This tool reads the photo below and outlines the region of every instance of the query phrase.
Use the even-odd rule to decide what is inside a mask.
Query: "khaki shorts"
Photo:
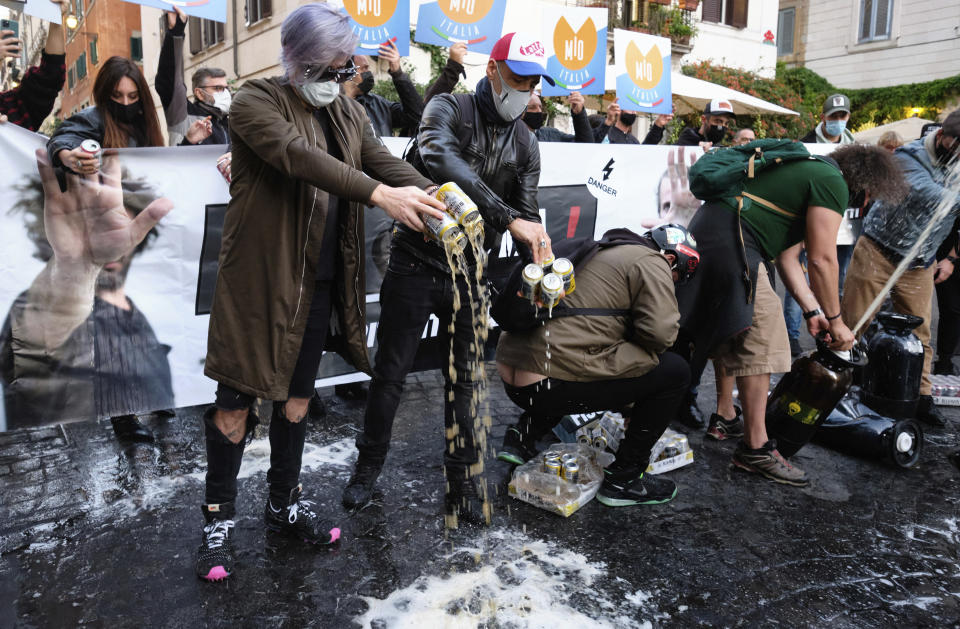
[[[792,364],[788,337],[780,300],[772,287],[764,265],[760,264],[758,273],[753,316],[751,327],[733,339],[720,346],[713,357],[715,368],[719,374],[729,376],[745,376],[769,373],[779,373],[789,371]]]

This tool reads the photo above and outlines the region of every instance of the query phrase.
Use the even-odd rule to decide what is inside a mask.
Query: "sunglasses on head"
[[[351,57],[344,65],[338,68],[334,68],[330,66],[323,67],[317,66],[307,66],[304,72],[304,82],[322,82],[333,81],[339,84],[347,81],[353,78],[357,73],[357,69]]]

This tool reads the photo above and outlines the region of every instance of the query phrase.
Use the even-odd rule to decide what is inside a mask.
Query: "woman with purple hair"
[[[231,107],[232,167],[231,199],[225,216],[217,282],[211,311],[205,374],[217,382],[216,403],[204,415],[207,457],[206,494],[202,510],[206,520],[196,566],[199,578],[222,581],[233,571],[233,556],[229,539],[235,513],[236,481],[246,440],[259,420],[253,409],[256,398],[274,401],[269,430],[271,462],[268,474],[269,495],[264,514],[267,529],[318,544],[330,544],[339,538],[340,530],[324,520],[302,496],[299,478],[306,429],[305,418],[332,316],[338,323],[338,352],[359,370],[370,371],[365,332],[363,205],[373,205],[415,230],[423,230],[420,214],[440,216],[443,205],[424,191],[433,184],[406,163],[392,156],[374,134],[363,108],[353,100],[340,96],[339,84],[355,76],[351,57],[357,41],[344,13],[319,2],[297,8],[284,20],[281,32],[283,76],[249,81],[239,89]]]

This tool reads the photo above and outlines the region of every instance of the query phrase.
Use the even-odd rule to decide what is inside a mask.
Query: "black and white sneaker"
[[[231,508],[231,513],[222,513],[217,510],[211,510],[211,507],[220,507],[224,505],[203,505],[203,509],[207,522],[203,529],[202,540],[197,553],[196,572],[199,578],[209,581],[222,581],[232,574],[234,561],[232,545],[230,541],[230,531],[234,526]],[[229,518],[220,519],[218,515],[229,515]]]
[[[299,485],[290,491],[290,497],[287,505],[276,509],[268,498],[264,516],[265,522],[268,529],[275,532],[303,539],[306,543],[319,544],[331,544],[340,539],[341,532],[339,528],[332,527],[313,510],[313,502],[301,499],[303,486]]]
[[[611,473],[608,469],[601,487],[597,494],[598,501],[607,506],[613,507],[660,504],[668,502],[677,495],[677,486],[672,480],[657,476],[644,474],[642,469],[638,469],[636,473]]]

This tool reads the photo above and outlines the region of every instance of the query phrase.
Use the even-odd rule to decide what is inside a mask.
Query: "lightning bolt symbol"
[[[614,160],[612,157],[602,170],[603,174],[604,172],[603,181],[608,180],[611,174],[613,169]]]

